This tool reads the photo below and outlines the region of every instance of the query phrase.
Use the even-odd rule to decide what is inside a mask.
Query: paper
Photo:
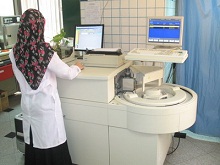
[[[101,15],[100,6],[100,2],[86,2],[85,5],[85,23],[88,24],[100,24],[101,22]]]

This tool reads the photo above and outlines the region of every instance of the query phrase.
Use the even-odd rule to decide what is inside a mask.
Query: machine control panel
[[[2,24],[6,24],[19,23],[20,21],[20,16],[4,16],[6,17],[2,17]]]

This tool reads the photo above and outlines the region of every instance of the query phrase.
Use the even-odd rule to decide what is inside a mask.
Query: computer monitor
[[[147,42],[146,40],[147,45],[151,45],[169,47],[182,47],[183,26],[184,22],[184,18],[181,16],[164,16],[162,17],[148,17],[147,20]]]
[[[85,24],[83,25],[75,25],[74,50],[77,51],[85,51],[92,50],[98,48],[103,48],[104,29],[104,25],[102,24]]]

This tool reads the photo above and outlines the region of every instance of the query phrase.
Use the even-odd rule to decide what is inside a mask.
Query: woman
[[[11,60],[14,73],[19,83],[22,95],[21,101],[21,105],[23,117],[23,126],[25,146],[25,165],[72,165],[71,158],[68,149],[61,105],[57,89],[57,84],[56,77],[67,79],[73,79],[80,73],[83,68],[82,64],[78,62],[74,65],[70,67],[63,62],[53,50],[49,44],[44,42],[44,30],[45,20],[42,14],[38,10],[32,9],[27,9],[21,17],[21,22],[18,31],[17,38],[17,42],[11,51],[9,56]]]

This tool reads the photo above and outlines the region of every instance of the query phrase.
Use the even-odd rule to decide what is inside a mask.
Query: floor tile
[[[15,132],[11,132],[6,135],[4,137],[10,138],[14,138],[16,136]]]
[[[17,152],[16,155],[16,161],[17,165],[24,165],[24,154],[20,152]]]
[[[219,161],[219,165],[220,165],[220,146],[218,149],[208,154],[213,157]]]
[[[16,156],[13,154],[8,154],[10,155],[6,155],[2,157],[1,157],[0,161],[0,165],[17,165],[16,160]]]
[[[15,154],[15,145],[13,139],[7,138],[5,137],[1,137],[3,138],[0,138],[0,157],[5,156],[11,154]]]
[[[172,164],[176,164],[175,165],[179,163],[185,162],[192,159],[202,155],[206,154],[203,150],[199,148],[191,142],[186,139],[181,139],[178,149],[172,154],[167,156],[166,159],[166,161]]]
[[[199,140],[188,137],[187,136],[187,140],[193,143],[193,144],[207,153],[209,153],[217,150],[220,149],[220,143],[208,142],[203,140]]]
[[[220,165],[220,164],[219,160],[216,159],[209,155],[206,154],[201,156],[191,159],[193,160],[189,160],[185,162],[181,163],[178,164],[178,163],[175,165]]]
[[[0,124],[3,122],[10,121],[10,117],[9,119],[10,115],[9,113],[6,113],[2,111],[0,111]]]
[[[0,123],[0,137],[3,137],[10,132],[12,132],[11,129],[11,122],[9,121],[5,122]]]

